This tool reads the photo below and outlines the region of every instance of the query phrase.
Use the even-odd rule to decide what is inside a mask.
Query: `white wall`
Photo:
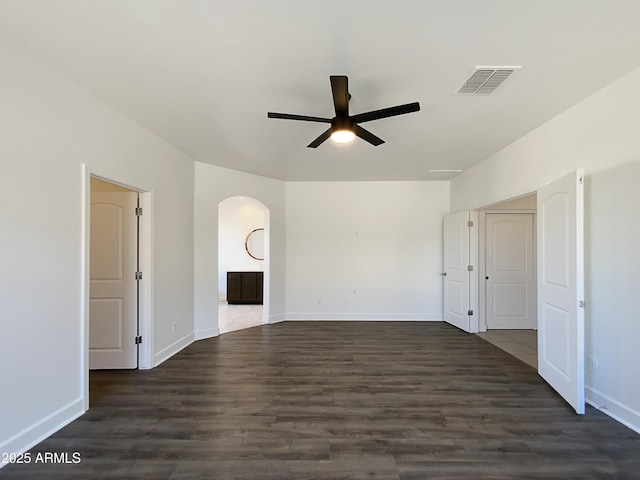
[[[218,335],[218,231],[219,215],[218,206],[221,201],[234,196],[246,196],[256,200],[265,206],[268,211],[265,216],[265,251],[267,252],[263,266],[268,275],[265,279],[265,311],[268,323],[284,320],[285,296],[285,191],[283,182],[207,164],[195,162],[195,196],[194,205],[195,227],[194,241],[195,271],[194,321],[196,338],[205,338]]]
[[[86,164],[88,172],[152,192],[153,270],[154,357],[159,361],[183,346],[193,335],[193,162],[148,132],[44,64],[0,38],[0,217],[3,225],[0,231],[0,376],[2,383],[0,408],[0,452],[18,451],[37,442],[84,411],[83,305],[85,285],[83,259],[84,219],[83,188],[89,183],[83,175],[82,163]],[[178,325],[175,333],[171,327],[174,320]]]
[[[537,208],[537,194],[532,194],[516,198],[512,200],[501,202],[486,207],[482,210],[492,211],[493,210],[526,210],[535,211]]]
[[[286,310],[288,320],[329,319],[358,320],[442,320],[442,217],[448,213],[448,182],[297,182],[286,184],[287,201],[287,287]]]
[[[222,201],[219,205],[218,258],[218,300],[226,300],[226,272],[231,271],[263,271],[264,265],[264,260],[258,260],[249,256],[245,248],[245,243],[247,235],[256,228],[264,228],[264,207],[253,201],[244,197],[232,197]]]
[[[636,296],[640,290],[639,263],[637,240],[640,236],[638,217],[640,170],[640,93],[636,87],[640,82],[640,68],[603,89],[453,180],[451,184],[451,201],[452,211],[479,207],[536,190],[544,184],[580,167],[585,168],[585,223],[586,355],[599,359],[600,371],[597,375],[587,370],[587,398],[591,403],[606,407],[608,413],[640,431],[640,377],[636,371],[640,362],[640,323],[638,319]]]

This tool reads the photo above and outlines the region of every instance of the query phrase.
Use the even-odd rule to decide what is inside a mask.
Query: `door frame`
[[[143,276],[139,286],[138,308],[139,312],[139,334],[143,340],[139,347],[138,353],[139,357],[138,368],[142,370],[153,368],[153,312],[152,304],[153,292],[153,246],[152,227],[153,193],[111,178],[92,169],[87,164],[82,164],[82,211],[81,272],[81,338],[81,349],[82,364],[81,378],[84,407],[85,411],[89,409],[89,326],[90,315],[89,311],[90,303],[90,225],[91,195],[90,178],[95,177],[105,181],[126,187],[139,193],[139,202],[144,214],[140,217],[139,236],[139,266]]]
[[[535,320],[537,331],[537,223],[536,225],[537,211],[534,209],[491,209],[491,210],[479,210],[478,250],[478,332],[487,332],[486,317],[486,284],[483,280],[486,276],[486,215],[495,214],[533,214],[533,233],[533,267],[534,281],[533,290],[534,294],[533,303],[533,317]],[[511,200],[507,200],[501,203],[509,202]]]

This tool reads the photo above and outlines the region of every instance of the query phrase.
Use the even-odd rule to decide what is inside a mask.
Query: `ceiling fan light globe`
[[[354,132],[350,130],[342,129],[344,130],[337,130],[332,133],[331,136],[332,141],[343,144],[348,143],[354,140],[355,136]]]

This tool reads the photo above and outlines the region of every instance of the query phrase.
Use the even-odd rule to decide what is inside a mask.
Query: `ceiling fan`
[[[351,97],[348,90],[348,76],[330,76],[330,80],[336,116],[332,118],[326,118],[302,115],[270,112],[267,113],[268,118],[296,120],[332,124],[329,128],[306,147],[316,148],[329,138],[339,143],[346,143],[352,140],[357,136],[375,146],[381,145],[384,141],[359,125],[361,123],[419,111],[421,106],[416,102],[353,115],[349,115],[349,101]]]

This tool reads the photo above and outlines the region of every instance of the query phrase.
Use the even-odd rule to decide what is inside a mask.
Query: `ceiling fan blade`
[[[407,104],[401,105],[363,113],[352,116],[352,120],[357,123],[361,123],[409,113],[420,111],[420,106],[418,102],[414,102]]]
[[[316,148],[325,141],[331,136],[331,128],[329,128],[307,146],[309,148]]]
[[[356,124],[354,127],[354,133],[359,137],[373,145],[378,146],[384,143],[384,141],[367,130],[363,128]]]
[[[292,114],[269,112],[267,114],[268,118],[282,119],[295,120],[315,122],[327,123],[331,123],[331,119],[319,117]]]
[[[349,117],[349,103],[348,80],[348,76],[330,76],[330,79],[336,116],[339,117]]]

